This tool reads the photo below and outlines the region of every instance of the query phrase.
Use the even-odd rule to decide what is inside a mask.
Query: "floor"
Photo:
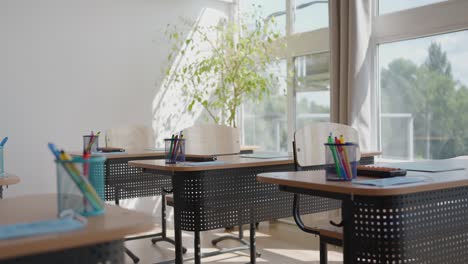
[[[312,235],[306,234],[301,231],[294,225],[277,221],[272,222],[262,222],[257,232],[257,249],[261,253],[261,257],[257,259],[258,263],[286,264],[299,263],[319,263],[319,247],[318,238]],[[125,242],[127,247],[140,257],[142,264],[159,262],[174,259],[174,249],[171,244],[164,242],[160,242],[156,245],[152,245],[149,239],[144,239]],[[243,264],[249,262],[248,251],[240,251],[238,252],[225,254],[213,257],[201,259],[203,263],[214,263]],[[213,239],[226,234],[224,229],[202,232],[202,252],[207,252],[217,250],[210,242]],[[329,246],[329,251],[328,256],[330,264],[342,263],[342,256],[340,248]],[[189,232],[183,232],[183,243],[188,249],[186,256],[192,256],[193,252],[193,234]],[[234,246],[239,246],[238,242],[230,241],[222,241],[218,246],[227,248]],[[131,259],[126,256],[126,263],[131,264]],[[245,237],[248,240],[249,235],[247,231],[244,231]],[[169,230],[169,236],[172,236],[172,230]],[[159,228],[156,226],[155,231],[157,232]],[[193,263],[192,260],[186,263]],[[244,226],[247,230],[249,226]],[[234,230],[233,234],[237,234]]]

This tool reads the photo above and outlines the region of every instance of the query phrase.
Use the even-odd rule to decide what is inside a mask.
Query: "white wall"
[[[82,146],[82,135],[92,130],[96,131],[128,124],[151,125],[153,100],[158,88],[155,84],[160,82],[162,69],[166,63],[169,46],[164,35],[165,25],[180,23],[179,17],[195,18],[206,7],[228,12],[230,4],[216,0],[6,0],[0,0],[0,137],[9,136],[10,140],[6,145],[5,170],[21,177],[22,181],[19,185],[11,186],[5,193],[6,197],[24,194],[55,192],[56,180],[53,159],[46,146],[47,142],[51,141],[68,150],[79,150]]]

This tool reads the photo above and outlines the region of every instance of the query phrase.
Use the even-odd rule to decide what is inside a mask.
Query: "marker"
[[[333,144],[334,144],[333,140],[332,139],[332,133],[330,133],[328,139],[329,146],[332,152],[332,154],[334,161],[335,165],[335,169],[339,178],[343,178],[343,177],[340,170],[339,166],[339,162],[337,156],[336,150]]]
[[[346,146],[345,148],[344,146],[342,149],[344,153],[345,167],[346,171],[347,169],[348,174],[350,177],[351,180],[353,176],[352,174],[352,170],[351,165],[349,161],[347,150]],[[341,144],[345,144],[345,140],[343,136],[344,135],[340,135],[340,139],[339,140]]]
[[[167,160],[170,160],[171,158],[173,146],[174,140],[174,136],[175,138],[174,133],[171,138],[170,148],[168,153],[167,156]]]
[[[345,168],[345,164],[343,152],[342,147],[340,146],[341,144],[337,137],[335,137],[335,144],[337,144],[337,156],[339,160],[341,167],[340,165],[340,170],[341,170],[343,174],[345,179],[349,179],[349,177]]]

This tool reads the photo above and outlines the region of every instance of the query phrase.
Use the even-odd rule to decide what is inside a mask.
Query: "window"
[[[282,36],[286,34],[286,2],[281,0],[277,1],[265,0],[239,0],[239,9],[242,14],[252,14],[256,12],[262,17],[265,18],[273,16],[275,17],[278,29]]]
[[[328,27],[328,0],[324,1],[302,0],[295,0],[296,7],[294,27],[294,32],[299,33]]]
[[[468,153],[468,137],[465,132],[468,128],[468,119],[465,114],[468,110],[468,68],[466,64],[468,57],[468,49],[465,44],[468,39],[468,19],[460,19],[459,13],[468,8],[467,1],[398,1],[380,0],[379,12],[395,12],[385,16],[376,16],[377,22],[374,29],[374,34],[376,65],[375,70],[378,76],[379,112],[380,123],[379,132],[379,143],[385,159],[408,160],[450,158]],[[440,5],[430,5],[437,2],[448,2]],[[401,13],[397,11],[409,8],[413,8]],[[388,29],[389,24],[395,24],[394,28]],[[422,5],[428,5],[424,8],[414,8]],[[432,14],[441,14],[438,18]],[[434,17],[428,21],[427,17]]]
[[[310,122],[330,121],[330,99],[329,52],[324,53],[321,53],[298,57],[295,60],[295,81],[296,103],[296,127],[299,128],[303,127],[305,123]]]
[[[244,144],[262,146],[264,150],[282,152],[287,151],[288,130],[287,125],[287,98],[286,93],[287,87],[286,83],[287,75],[287,65],[286,60],[283,60],[277,65],[272,66],[269,73],[273,73],[280,77],[281,83],[272,90],[267,100],[263,100],[258,104],[251,102],[247,102],[243,104],[244,112],[243,118],[244,136]]]
[[[271,54],[283,58],[281,65],[272,71],[284,78],[284,82],[258,105],[245,101],[241,115],[241,128],[243,132],[243,143],[247,145],[255,145],[266,151],[290,151],[292,139],[295,129],[303,126],[305,122],[316,121],[325,121],[330,119],[329,65],[328,42],[328,1],[306,0],[239,0],[239,10],[241,14],[252,10],[254,5],[258,6],[263,17],[274,16],[285,36],[284,40],[287,45],[287,52],[283,54]],[[288,73],[293,75],[289,82],[287,77]]]
[[[468,153],[468,138],[464,132],[468,125],[464,120],[468,109],[468,82],[466,62],[468,58],[468,49],[463,45],[468,39],[468,31],[458,32],[386,44],[382,44],[379,48],[381,91],[381,106],[382,142],[385,155],[390,158],[403,159],[439,159],[448,158]],[[404,132],[398,136],[399,131]]]
[[[395,12],[427,5],[433,4],[435,3],[449,1],[447,0],[395,0],[380,0],[379,3],[379,14],[383,14]]]

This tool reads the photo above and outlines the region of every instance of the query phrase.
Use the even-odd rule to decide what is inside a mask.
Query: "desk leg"
[[[255,264],[256,262],[256,255],[257,257],[256,248],[256,223],[254,222],[255,223],[250,223],[250,262],[251,264]]]
[[[353,219],[352,213],[353,213],[352,209],[353,203],[350,197],[348,197],[342,201],[342,210],[343,232],[343,254],[344,264],[349,264],[353,262],[352,255],[352,234],[353,230],[352,223]]]
[[[201,264],[201,252],[200,235],[200,231],[195,231],[194,234],[194,256],[195,264]]]

